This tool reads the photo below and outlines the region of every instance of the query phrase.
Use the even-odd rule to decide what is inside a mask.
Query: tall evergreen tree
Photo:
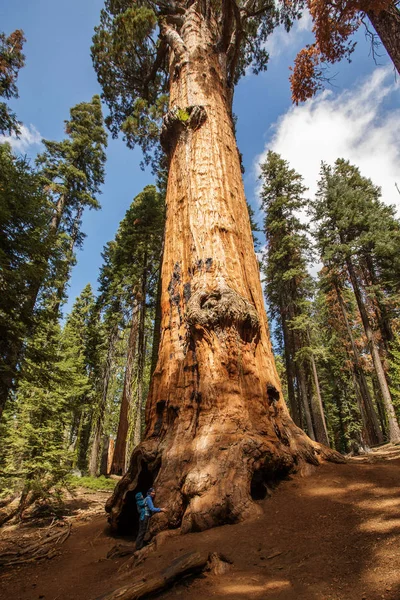
[[[42,188],[40,177],[25,158],[13,156],[9,144],[0,144],[0,363],[0,418],[3,411],[9,391],[17,374],[17,364],[20,350],[26,337],[33,326],[35,315],[30,304],[27,300],[30,288],[40,286],[44,280],[45,274],[43,259],[50,251],[47,236],[48,223],[51,218],[51,208],[48,196]]]
[[[117,303],[121,322],[125,322],[130,330],[128,338],[124,384],[112,471],[119,474],[125,471],[127,456],[130,448],[140,442],[142,427],[142,410],[144,394],[144,380],[146,356],[146,329],[147,313],[150,308],[153,318],[158,286],[164,224],[164,206],[163,197],[154,186],[147,186],[134,200],[120,225],[115,241],[108,244],[103,255],[105,261],[100,275],[101,303],[106,315],[112,305],[115,316]]]
[[[22,51],[25,40],[24,33],[20,30],[16,30],[8,36],[4,33],[0,33],[0,96],[8,100],[12,98],[18,98],[18,89],[16,83],[19,71],[25,65],[25,57]],[[17,119],[16,115],[10,109],[5,102],[0,102],[0,134],[19,134],[21,124]]]
[[[352,285],[372,358],[376,375],[384,402],[389,425],[390,440],[395,442],[400,440],[400,430],[396,417],[385,371],[377,340],[378,332],[372,315],[368,308],[368,287],[363,275],[363,267],[366,261],[370,260],[379,244],[380,237],[385,238],[388,221],[388,210],[380,200],[380,191],[369,179],[362,177],[358,169],[343,159],[338,159],[333,168],[323,163],[321,170],[321,176],[317,198],[312,207],[313,218],[317,225],[316,237],[324,264],[332,264],[339,269],[345,267]],[[389,225],[394,220],[391,213]]]
[[[47,312],[51,304],[54,314],[52,318],[56,321],[68,278],[75,245],[81,243],[83,237],[80,230],[82,213],[85,207],[98,208],[97,195],[104,177],[106,134],[104,130],[99,96],[94,96],[91,102],[79,104],[71,110],[71,118],[66,123],[66,132],[68,137],[61,142],[44,141],[46,151],[37,158],[37,164],[40,169],[40,180],[35,180],[42,196],[45,192],[47,199],[47,223],[45,229],[31,231],[32,241],[40,237],[38,251],[31,258],[31,271],[34,276],[27,281],[21,312],[31,324],[41,295],[48,297],[50,293],[53,297],[50,303],[45,302]],[[14,344],[8,347],[4,362],[4,371],[9,375],[1,382],[0,397],[0,406],[4,406],[17,373],[17,368],[22,358],[24,337],[33,333],[33,329],[28,329],[16,339]],[[18,212],[14,217],[18,222]],[[10,194],[10,189],[6,189],[6,193]]]
[[[261,193],[262,205],[265,212],[264,229],[267,241],[267,251],[265,267],[267,300],[272,313],[282,329],[284,354],[287,373],[289,404],[295,422],[301,426],[301,412],[303,410],[309,435],[326,444],[329,443],[322,403],[317,372],[311,342],[309,303],[312,293],[312,281],[307,269],[307,261],[310,257],[311,249],[305,226],[300,222],[299,212],[305,209],[306,203],[304,196],[306,189],[300,176],[276,153],[269,151],[266,160],[261,166],[261,177],[263,184]]]
[[[331,266],[326,266],[321,270],[319,284],[321,292],[324,297],[325,315],[324,328],[331,332],[344,348],[341,352],[343,367],[347,372],[351,372],[354,390],[356,396],[363,429],[360,440],[364,448],[383,442],[383,438],[378,421],[373,402],[370,388],[368,384],[362,356],[367,350],[366,344],[360,343],[360,321],[359,316],[357,326],[353,325],[359,314],[357,310],[354,295],[345,283],[339,271]]]
[[[65,252],[64,267],[59,274],[59,294],[61,302],[73,255],[74,247],[82,242],[82,234],[80,230],[82,214],[85,208],[99,209],[100,205],[97,197],[101,192],[101,185],[104,181],[105,149],[107,142],[107,136],[103,124],[101,104],[99,96],[94,96],[90,102],[82,102],[71,109],[70,118],[65,124],[66,138],[60,142],[42,140],[46,149],[37,159],[37,163],[41,170],[44,185],[51,193],[53,201],[53,214],[48,235],[55,241],[61,232],[67,239]],[[32,290],[32,303],[37,296],[38,290]]]
[[[72,415],[69,442],[74,451],[74,461],[73,465],[82,471],[86,472],[88,468],[88,463],[87,459],[93,414],[98,401],[100,375],[104,344],[104,332],[100,320],[100,315],[90,284],[88,284],[75,301],[71,311],[67,318],[61,339],[62,347],[74,363],[74,368],[81,378],[82,383],[73,397],[71,407]]]

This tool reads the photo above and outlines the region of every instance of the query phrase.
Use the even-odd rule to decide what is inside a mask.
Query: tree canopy
[[[180,33],[185,21],[185,14],[193,3],[179,0],[173,2],[144,0],[106,0],[105,7],[101,12],[100,24],[95,30],[92,49],[93,63],[103,90],[102,98],[107,103],[110,113],[105,122],[115,138],[121,131],[129,147],[140,145],[148,164],[151,160],[151,150],[158,145],[162,119],[167,107],[170,78],[177,75],[170,71],[169,59],[171,50],[181,61],[185,61],[185,48]],[[288,30],[299,13],[297,0],[291,3],[268,0],[223,0],[220,4],[209,0],[197,1],[198,9],[213,29],[213,51],[218,53],[224,66],[226,80],[231,89],[250,67],[255,74],[267,68],[268,53],[265,47],[266,40],[275,27],[282,23]]]

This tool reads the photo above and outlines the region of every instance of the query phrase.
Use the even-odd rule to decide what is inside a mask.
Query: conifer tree
[[[100,100],[98,96],[94,96],[91,102],[79,104],[71,109],[71,118],[66,123],[67,138],[60,142],[43,141],[46,149],[37,159],[37,164],[40,169],[40,180],[36,174],[36,183],[42,195],[46,194],[47,212],[47,223],[44,229],[31,231],[32,241],[39,239],[38,250],[32,258],[31,271],[33,275],[26,283],[25,295],[21,312],[32,327],[25,330],[10,348],[4,362],[4,372],[8,374],[1,383],[0,406],[4,406],[13,383],[16,379],[18,364],[22,361],[24,336],[33,334],[33,317],[41,295],[47,296],[51,293],[54,296],[50,303],[46,302],[46,311],[52,305],[54,313],[54,321],[58,318],[59,308],[64,292],[73,258],[74,246],[81,244],[83,236],[80,230],[82,213],[85,207],[100,208],[97,198],[104,175],[106,135],[104,131]]]
[[[53,214],[50,226],[49,234],[54,244],[61,233],[67,238],[65,253],[65,264],[59,275],[59,296],[61,301],[72,260],[74,247],[81,244],[83,235],[80,230],[82,214],[85,208],[99,209],[100,205],[97,197],[101,192],[101,185],[104,181],[105,149],[107,142],[99,96],[93,96],[91,102],[82,102],[71,109],[70,118],[65,124],[66,138],[60,142],[42,140],[46,149],[37,159],[37,163],[41,170],[44,185],[51,193],[53,204]],[[32,303],[36,299],[38,290],[32,290]]]
[[[295,423],[301,424],[301,411],[303,410],[309,435],[326,444],[329,443],[319,386],[318,376],[311,341],[309,302],[312,295],[312,281],[307,269],[307,261],[310,257],[311,250],[305,227],[301,222],[298,215],[306,206],[304,195],[306,190],[301,177],[276,153],[269,151],[266,160],[261,166],[261,177],[263,184],[261,193],[262,205],[265,212],[264,229],[267,241],[267,253],[265,267],[267,300],[272,314],[277,320],[282,329],[284,354],[287,373],[289,404]]]
[[[24,158],[13,156],[9,144],[0,144],[0,329],[0,419],[4,408],[9,391],[17,374],[18,355],[26,337],[33,326],[35,315],[27,299],[30,289],[41,285],[45,277],[45,266],[42,258],[50,252],[47,236],[47,227],[52,214],[48,196],[43,190],[40,177]]]
[[[336,339],[342,343],[345,353],[341,351],[343,367],[347,372],[351,372],[354,390],[356,397],[362,424],[362,435],[360,439],[361,445],[366,449],[371,446],[383,442],[383,437],[379,425],[365,371],[363,360],[361,355],[367,350],[366,345],[362,344],[360,349],[359,337],[360,333],[353,324],[357,313],[354,295],[344,281],[339,271],[330,265],[323,268],[320,274],[319,285],[326,306],[324,327],[335,334]]]
[[[74,364],[74,368],[81,378],[82,383],[77,389],[77,393],[73,397],[73,401],[70,408],[72,412],[71,425],[69,436],[69,442],[74,451],[74,459],[73,466],[86,473],[88,467],[87,459],[92,421],[92,416],[98,400],[98,392],[102,355],[104,343],[104,334],[100,319],[99,311],[89,283],[75,301],[71,311],[67,318],[61,340],[63,350]]]
[[[317,198],[313,205],[313,218],[317,225],[316,237],[323,262],[327,264],[331,263],[338,269],[346,269],[353,288],[379,385],[388,419],[390,440],[394,442],[400,440],[400,430],[396,417],[386,375],[377,340],[377,332],[366,301],[368,289],[363,276],[363,264],[368,257],[373,256],[375,248],[379,246],[378,239],[386,237],[385,229],[387,225],[387,209],[379,199],[380,191],[369,179],[362,177],[358,169],[342,159],[338,159],[333,168],[323,163],[321,170],[321,176]]]
[[[336,449],[343,453],[352,452],[357,453],[361,450],[368,450],[369,443],[366,434],[367,430],[362,421],[364,414],[359,405],[354,374],[354,364],[350,356],[345,328],[336,295],[326,283],[324,270],[320,277],[320,285],[314,300],[314,316],[319,345],[323,350],[319,356],[318,365],[321,387],[326,411],[330,437]]]
[[[115,241],[108,245],[103,256],[105,261],[100,277],[101,301],[106,309],[107,305],[118,298],[121,321],[125,320],[129,324],[130,330],[128,340],[123,392],[112,468],[112,472],[120,474],[124,472],[129,450],[140,442],[142,426],[142,410],[144,394],[144,377],[146,357],[146,345],[145,334],[148,308],[154,313],[154,305],[156,301],[164,224],[164,216],[163,197],[154,186],[147,186],[134,200],[120,225]],[[129,431],[133,428],[133,439],[129,440]]]
[[[25,57],[22,51],[25,40],[24,33],[20,30],[16,30],[8,36],[4,33],[0,33],[0,96],[8,100],[12,98],[18,98],[18,90],[16,84],[19,71],[25,64]],[[19,134],[21,124],[17,119],[16,115],[10,109],[5,102],[0,102],[0,134]]]

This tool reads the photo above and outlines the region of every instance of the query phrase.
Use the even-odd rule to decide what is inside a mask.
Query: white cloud
[[[40,145],[41,143],[42,137],[37,129],[32,124],[29,126],[22,125],[20,128],[21,132],[19,138],[14,135],[10,136],[0,136],[0,142],[8,142],[11,146],[13,150],[22,154],[26,152],[31,146]]]
[[[396,84],[391,68],[378,68],[363,82],[351,89],[335,95],[332,91],[326,91],[302,105],[292,107],[278,121],[273,127],[274,132],[262,155],[257,158],[257,165],[265,160],[266,153],[270,149],[280,154],[297,171],[303,176],[311,198],[316,192],[321,160],[332,165],[337,158],[344,158],[359,167],[362,174],[371,178],[373,182],[382,188],[382,198],[386,203],[396,204],[400,213],[400,196],[395,187],[396,181],[400,186],[400,109],[386,110],[385,103],[400,95],[400,85]]]
[[[265,46],[271,58],[275,58],[289,51],[293,54],[297,53],[301,46],[300,43],[302,40],[306,31],[311,31],[312,25],[311,15],[308,11],[304,11],[303,16],[296,22],[288,33],[283,26],[277,27],[268,39]]]

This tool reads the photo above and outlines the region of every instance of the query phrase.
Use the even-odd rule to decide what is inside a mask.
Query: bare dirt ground
[[[173,559],[194,550],[220,553],[232,562],[230,570],[222,576],[208,573],[195,577],[189,577],[156,597],[164,599],[201,600],[209,599],[224,600],[400,600],[400,483],[399,479],[400,449],[388,446],[366,457],[353,458],[345,465],[325,464],[307,478],[293,477],[282,482],[268,499],[260,501],[265,513],[256,520],[222,527],[200,533],[172,537],[156,547],[141,564],[133,568],[130,558],[107,559],[107,554],[117,541],[107,529],[103,506],[108,493],[82,491],[67,503],[69,514],[65,519],[72,523],[71,533],[52,558],[0,569],[0,598],[10,600],[93,600],[109,591],[128,584],[136,578],[145,578],[170,564]],[[28,522],[24,525],[3,528],[0,540],[0,552],[11,545],[45,536],[50,522]]]

